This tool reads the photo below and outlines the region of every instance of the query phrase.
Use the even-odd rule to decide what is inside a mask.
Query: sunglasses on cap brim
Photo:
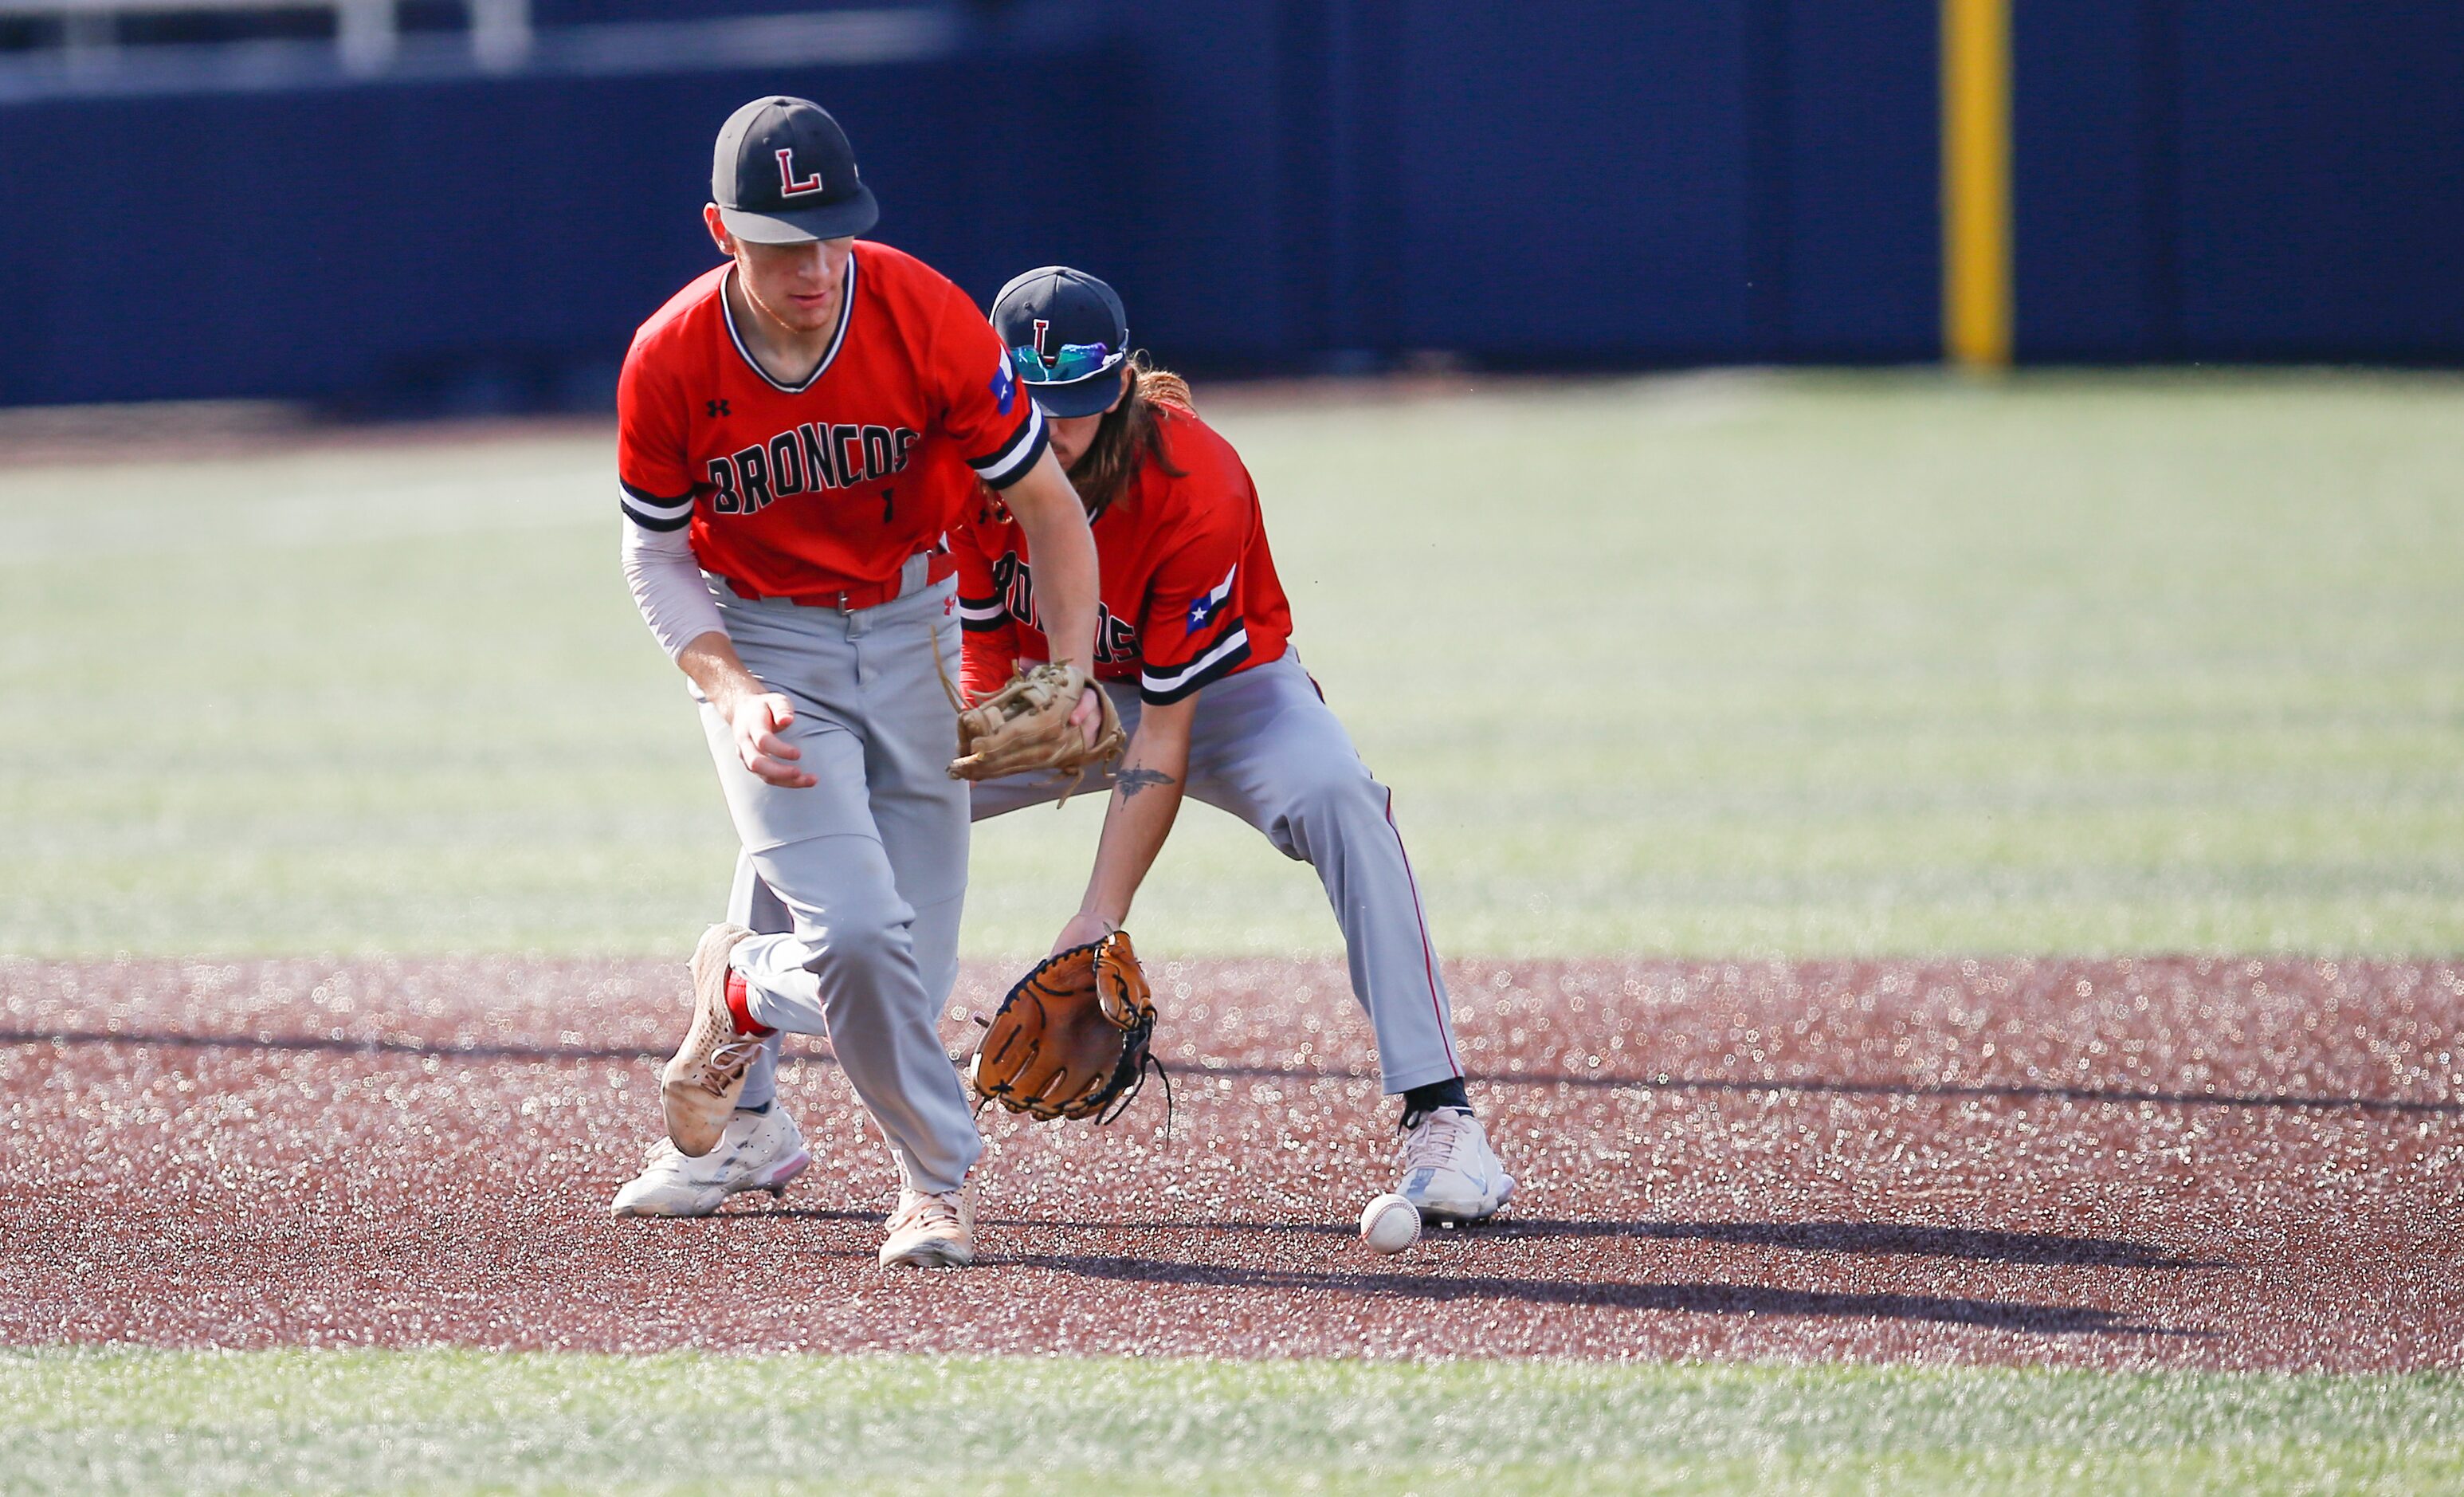
[[[1077,381],[1101,372],[1119,361],[1122,355],[1104,342],[1065,344],[1049,362],[1032,345],[1019,345],[1012,348],[1022,380],[1030,385],[1062,384]]]

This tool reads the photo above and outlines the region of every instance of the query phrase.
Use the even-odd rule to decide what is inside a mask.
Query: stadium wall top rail
[[[75,19],[60,47],[0,55],[0,103],[91,97],[269,92],[376,81],[513,76],[615,77],[695,69],[891,64],[947,56],[964,38],[963,17],[948,6],[880,7],[657,21],[610,21],[538,26],[529,0],[471,0],[469,33],[401,31],[394,0],[235,0],[202,8],[192,0],[0,0],[0,15]],[[121,14],[319,11],[334,10],[338,27],[332,40],[287,38],[125,46],[113,41],[108,25]]]
[[[120,16],[151,13],[231,12],[283,11],[332,11],[335,18],[334,51],[345,71],[363,75],[382,71],[400,53],[402,36],[398,0],[0,0],[0,16],[56,17],[62,23],[62,60],[77,73],[113,66],[121,51],[115,22]],[[466,0],[468,49],[476,66],[497,72],[518,67],[530,50],[533,33],[530,0]]]

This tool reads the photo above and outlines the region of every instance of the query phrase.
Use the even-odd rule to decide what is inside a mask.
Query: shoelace
[[[1402,1165],[1406,1171],[1420,1168],[1454,1168],[1456,1152],[1467,1139],[1472,1125],[1470,1119],[1451,1111],[1441,1110],[1425,1114],[1419,1127],[1406,1133],[1400,1151]]]
[[[957,1193],[918,1195],[903,1204],[888,1224],[892,1234],[930,1224],[944,1225],[957,1230],[962,1223]]]
[[[726,1041],[715,1047],[704,1066],[699,1084],[713,1095],[720,1095],[759,1054],[763,1043],[762,1037],[740,1036]]]

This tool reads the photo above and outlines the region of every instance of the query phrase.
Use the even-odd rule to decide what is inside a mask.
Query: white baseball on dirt
[[[1420,1236],[1421,1222],[1419,1212],[1410,1200],[1398,1194],[1389,1193],[1375,1197],[1366,1204],[1360,1222],[1360,1239],[1371,1251],[1383,1255],[1396,1254],[1412,1245]]]

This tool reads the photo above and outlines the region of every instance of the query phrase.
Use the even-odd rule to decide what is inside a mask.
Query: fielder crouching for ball
[[[1131,356],[1122,303],[1106,283],[1074,269],[1047,266],[1014,278],[996,299],[991,319],[1049,424],[1051,444],[1090,517],[1101,572],[1094,669],[1132,736],[1115,770],[1088,769],[1083,780],[1112,790],[1085,899],[1055,943],[1056,953],[1119,930],[1187,795],[1221,808],[1263,832],[1282,853],[1315,867],[1345,936],[1353,988],[1374,1025],[1385,1091],[1403,1100],[1399,1192],[1433,1221],[1474,1222],[1498,1211],[1514,1190],[1469,1106],[1438,960],[1390,803],[1287,640],[1291,627],[1252,480],[1234,450],[1197,415],[1183,381]],[[1020,658],[1043,660],[1072,636],[1046,631],[1067,617],[1054,591],[1074,570],[1047,568],[1045,542],[1012,495],[1001,495],[955,534],[969,696],[999,687]],[[1039,773],[985,781],[973,786],[972,815],[979,820],[1046,801],[1076,785]]]
[[[949,774],[959,736],[936,663],[958,647],[948,533],[994,488],[1049,562],[1045,598],[1060,663],[1089,664],[1095,619],[1095,559],[1085,516],[998,336],[953,283],[903,253],[858,239],[877,214],[837,122],[808,100],[772,97],[747,103],[719,133],[705,225],[727,262],[692,281],[638,331],[621,375],[619,452],[626,573],[649,627],[689,678],[742,851],[728,923],[710,928],[692,956],[693,1009],[688,1037],[662,1075],[668,1136],[612,1203],[615,1216],[703,1215],[735,1190],[782,1188],[809,1160],[795,1124],[772,1100],[780,1031],[829,1035],[840,1066],[889,1143],[901,1182],[881,1263],[958,1266],[974,1257],[969,1175],[981,1148],[971,1107],[935,1027],[954,980],[968,847],[968,787]],[[1101,714],[1091,688],[1069,710],[1082,729]]]

